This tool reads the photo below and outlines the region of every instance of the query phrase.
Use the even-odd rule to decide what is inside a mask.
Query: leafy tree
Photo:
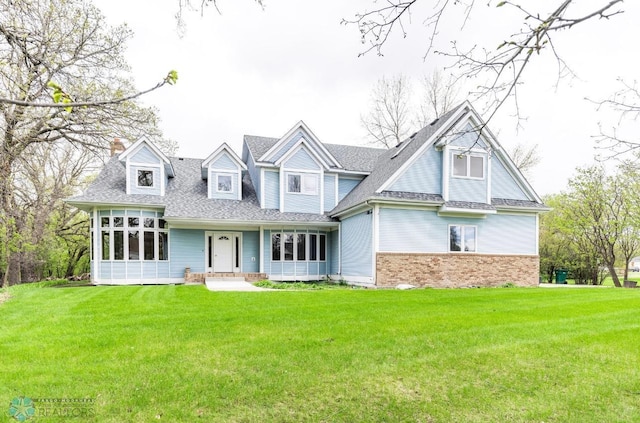
[[[0,0],[0,63],[8,64],[0,67],[0,150],[0,228],[5,245],[1,248],[0,271],[3,275],[3,285],[19,282],[21,273],[21,254],[35,247],[28,226],[37,229],[42,221],[37,215],[37,207],[47,194],[43,192],[36,192],[37,202],[23,195],[20,189],[25,183],[24,175],[30,170],[25,166],[41,146],[52,146],[59,155],[66,148],[92,152],[100,157],[114,137],[119,136],[133,140],[145,135],[168,150],[175,148],[173,143],[163,139],[157,127],[157,117],[153,109],[140,107],[132,100],[122,100],[135,97],[136,93],[130,75],[130,70],[123,57],[126,42],[133,34],[124,26],[109,28],[99,10],[89,3],[81,0],[54,0],[48,1]],[[176,74],[169,74],[167,82],[175,82]]]

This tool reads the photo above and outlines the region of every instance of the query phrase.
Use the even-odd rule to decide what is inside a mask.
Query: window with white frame
[[[154,178],[153,174],[154,174],[153,170],[147,169],[137,169],[137,187],[149,187],[149,188],[154,186]]]
[[[326,234],[310,233],[272,232],[271,237],[271,255],[272,261],[326,261]]]
[[[459,177],[463,177],[480,179],[484,179],[484,158],[483,156],[460,153],[454,153],[452,156],[452,165],[453,175]]]
[[[477,229],[475,226],[463,225],[449,225],[449,251],[454,252],[476,252],[477,246]]]
[[[112,216],[110,217],[101,217],[101,240],[102,260],[128,261],[136,261],[140,260],[149,261],[163,261],[168,260],[168,228],[165,220],[152,217]]]
[[[232,175],[226,174],[217,174],[216,178],[217,180],[216,187],[217,185],[217,192],[233,193]]]
[[[287,176],[287,193],[297,193],[309,195],[316,195],[318,191],[318,176],[314,174],[295,174],[289,173]]]

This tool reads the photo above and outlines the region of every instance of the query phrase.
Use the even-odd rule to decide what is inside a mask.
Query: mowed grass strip
[[[333,421],[482,422],[569,422],[640,421],[640,289],[542,289],[392,290],[334,290],[303,292],[210,292],[201,286],[140,286],[128,287],[44,288],[15,290],[11,299],[0,306],[0,403],[21,395],[38,398],[96,398],[95,422],[208,421],[263,422]]]

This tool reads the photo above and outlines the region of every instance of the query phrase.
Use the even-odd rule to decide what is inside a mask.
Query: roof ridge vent
[[[429,126],[433,126],[434,125],[438,122],[440,118],[439,117],[435,119],[429,124]]]

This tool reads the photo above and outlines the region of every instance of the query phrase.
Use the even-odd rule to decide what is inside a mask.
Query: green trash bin
[[[567,280],[568,270],[562,269],[556,269],[555,272],[556,284],[567,284]]]

